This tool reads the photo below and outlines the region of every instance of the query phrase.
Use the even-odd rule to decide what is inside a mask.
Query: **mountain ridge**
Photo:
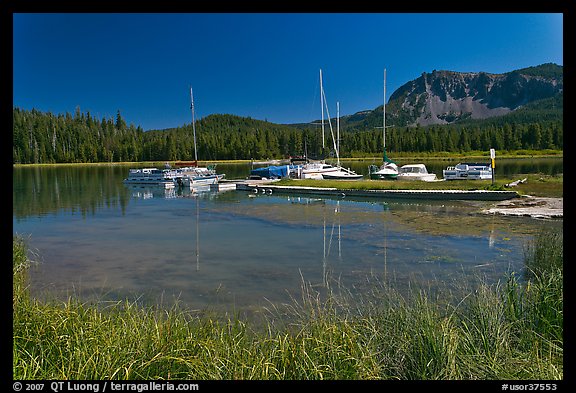
[[[563,95],[563,67],[550,62],[539,65],[516,70],[501,74],[482,72],[461,72],[446,70],[434,70],[430,73],[423,72],[420,77],[407,82],[392,93],[386,105],[386,124],[392,126],[405,126],[409,127],[458,123],[469,120],[480,120],[509,114],[529,104]],[[366,129],[382,124],[382,105],[370,110],[363,110],[350,115],[340,117],[341,129]],[[306,127],[306,124],[298,123],[290,126]]]

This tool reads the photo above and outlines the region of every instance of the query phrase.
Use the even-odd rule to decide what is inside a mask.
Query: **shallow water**
[[[561,225],[561,221],[545,221],[522,217],[487,216],[477,213],[490,202],[339,199],[253,194],[244,191],[196,192],[127,187],[121,183],[128,168],[119,166],[106,167],[22,168],[14,170],[13,233],[24,236],[38,263],[31,271],[31,289],[36,296],[58,297],[75,294],[84,299],[117,300],[128,297],[149,304],[160,302],[169,305],[177,299],[191,309],[222,307],[232,310],[254,310],[272,303],[283,303],[299,297],[303,281],[319,289],[334,281],[353,291],[362,291],[369,277],[384,278],[400,288],[419,283],[431,286],[476,281],[480,278],[494,282],[504,277],[507,272],[522,270],[526,243],[545,225]]]

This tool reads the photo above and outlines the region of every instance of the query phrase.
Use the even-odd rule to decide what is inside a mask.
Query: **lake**
[[[222,309],[251,313],[271,304],[287,303],[300,296],[303,282],[320,291],[336,283],[355,293],[369,290],[371,280],[383,280],[401,289],[416,285],[433,287],[471,285],[480,280],[496,282],[512,271],[522,273],[526,244],[546,225],[562,227],[562,220],[543,221],[526,217],[487,216],[477,213],[491,202],[320,198],[257,194],[242,191],[170,190],[124,186],[122,182],[131,166],[122,165],[19,167],[13,169],[13,233],[25,238],[36,264],[30,271],[31,291],[37,297],[61,298],[73,294],[87,300],[107,300],[136,299],[144,304],[172,304],[177,299],[190,310]],[[563,172],[562,159],[511,161],[508,169],[504,159],[496,168],[511,175],[538,172],[553,174]],[[218,164],[218,173],[227,173],[227,178],[242,178],[248,176],[250,164]],[[368,162],[354,162],[346,165],[359,172]],[[440,170],[452,163],[439,163]]]

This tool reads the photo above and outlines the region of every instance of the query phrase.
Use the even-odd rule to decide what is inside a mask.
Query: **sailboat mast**
[[[328,107],[326,104],[326,112],[328,117],[328,121],[330,128],[331,135],[333,143],[333,147],[336,153],[337,157],[337,161],[339,162],[339,152],[336,143],[336,138],[333,131],[331,120]],[[322,89],[322,94],[325,105],[327,101],[323,90]]]
[[[193,93],[191,85],[190,87],[190,91],[191,107],[190,105],[192,116],[193,135],[194,145],[194,150],[196,164],[198,160],[197,155],[196,131],[195,126],[195,113],[194,108]]]
[[[384,73],[383,96],[384,99],[383,104],[383,150],[386,155],[385,151],[386,147],[385,138],[385,132],[386,124],[385,117],[386,111],[385,113],[386,101],[386,69],[384,69]]]
[[[322,76],[322,71],[320,68],[320,95],[322,114],[321,122],[322,134],[322,144],[323,150],[325,147],[325,142],[324,115],[324,106]]]
[[[339,152],[340,136],[340,132],[339,109],[339,103],[337,100],[337,140],[336,144],[337,156],[337,163],[338,167],[340,165],[339,156]]]

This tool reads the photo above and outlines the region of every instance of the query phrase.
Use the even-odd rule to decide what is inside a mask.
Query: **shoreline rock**
[[[563,219],[563,198],[536,197],[530,196],[524,196],[500,202],[488,209],[483,210],[482,213],[487,214],[494,214],[510,216],[520,216],[536,218],[551,219]]]

